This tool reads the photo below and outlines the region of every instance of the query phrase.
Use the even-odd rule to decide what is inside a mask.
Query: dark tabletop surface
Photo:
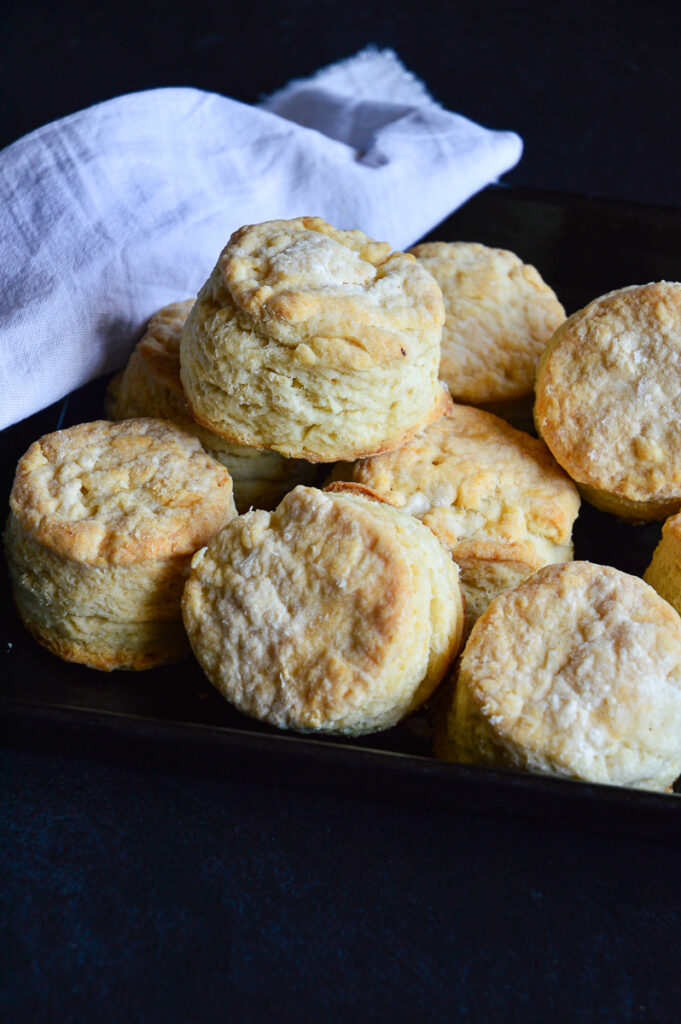
[[[468,807],[436,806],[393,791],[385,799],[360,778],[352,793],[325,788],[317,779],[246,773],[238,761],[202,756],[193,745],[31,721],[0,721],[0,1021],[5,1022],[403,1021],[678,1022],[681,993],[676,946],[681,937],[677,841],[651,824],[632,833],[573,819],[566,825]],[[524,158],[506,179],[519,185],[679,207],[681,5],[577,1],[569,4],[378,2],[177,3],[28,3],[0,5],[0,146],[55,117],[124,92],[162,85],[195,85],[250,102],[288,81],[372,43],[393,48],[443,104],[493,128],[517,130],[525,140]]]

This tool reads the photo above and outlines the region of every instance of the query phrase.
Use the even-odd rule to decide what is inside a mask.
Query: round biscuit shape
[[[165,421],[148,419],[118,422],[96,421],[49,434],[33,444],[19,462],[10,499],[11,510],[4,538],[15,603],[23,622],[40,643],[59,656],[100,669],[146,668],[176,660],[189,650],[181,621],[180,598],[192,554],[236,514],[228,471],[204,452],[198,440]]]
[[[429,242],[417,245],[410,250],[437,281],[443,293],[446,317],[443,331],[440,376],[446,383],[455,401],[482,407],[514,422],[520,422],[530,414],[536,369],[541,353],[554,331],[565,318],[565,311],[555,294],[533,266],[524,263],[513,252],[468,242]]]
[[[232,442],[274,449],[283,455],[320,462],[344,460],[395,448],[446,410],[450,398],[437,378],[444,311],[441,292],[431,275],[410,255],[396,252],[356,231],[339,231],[319,218],[306,217],[247,226],[233,234],[184,325],[180,356],[182,382],[195,420]]]
[[[434,536],[417,521],[387,505],[354,492],[331,493],[298,486],[272,513],[256,510],[234,520],[194,557],[182,600],[185,625],[195,654],[211,683],[243,713],[280,728],[357,735],[389,728],[429,697],[459,649],[463,624],[463,606],[456,566]]]
[[[157,417],[171,421],[184,430],[197,436],[206,451],[226,467],[232,479],[235,503],[239,512],[254,507],[273,508],[287,491],[299,483],[314,483],[318,470],[315,465],[304,460],[288,459],[276,452],[231,443],[194,421],[187,406],[180,377],[180,344],[182,329],[195,300],[189,299],[162,307],[150,320],[145,334],[133,351],[124,370],[113,379],[108,389],[105,410],[109,418],[116,420],[140,417]]]
[[[593,782],[665,791],[681,773],[681,617],[643,581],[611,567],[584,562],[544,567],[515,589],[495,599],[475,625],[460,661],[454,697],[447,714],[446,736],[435,753],[451,760],[510,767]]]
[[[555,333],[540,362],[536,383],[535,420],[537,428],[558,462],[579,485],[584,497],[593,504],[624,519],[639,520],[663,519],[681,507],[681,283],[658,282],[626,287],[598,298],[570,317]]]
[[[499,417],[469,406],[455,405],[449,413],[432,424],[397,451],[334,468],[332,479],[349,479],[372,489],[397,507],[417,517],[433,531],[459,565],[469,628],[497,594],[511,588],[545,564],[570,560],[573,554],[571,532],[580,504],[577,489],[541,441],[513,428]]]

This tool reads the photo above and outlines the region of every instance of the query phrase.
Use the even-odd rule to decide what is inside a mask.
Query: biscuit
[[[233,234],[185,323],[181,347],[181,377],[194,419],[231,442],[274,449],[284,455],[319,462],[345,460],[396,448],[446,410],[450,398],[437,379],[444,309],[438,285],[413,256],[397,252],[357,231],[338,231],[319,218],[306,217],[247,226]]]
[[[681,389],[679,385],[681,360],[681,284],[662,282],[624,288],[596,299],[558,328],[540,361],[536,385],[535,421],[537,428],[558,462],[578,484],[585,498],[601,509],[631,520],[661,519],[681,509]]]
[[[435,753],[450,760],[516,768],[592,782],[654,790],[667,790],[681,771],[681,617],[640,578],[584,561],[544,567],[514,590],[499,596],[476,623],[460,661],[454,699],[447,712],[446,737]]]
[[[146,333],[134,350],[123,372],[114,377],[108,389],[105,411],[111,419],[118,420],[134,417],[157,417],[171,421],[184,430],[197,436],[206,450],[229,470],[234,489],[234,499],[238,510],[245,511],[252,506],[269,508],[275,506],[285,493],[299,483],[313,483],[318,471],[314,464],[300,460],[288,459],[276,452],[233,444],[195,422],[187,407],[181,382],[179,353],[182,328],[195,301],[192,299],[167,305],[151,318]]]
[[[463,624],[463,606],[456,566],[436,538],[415,519],[383,503],[354,492],[329,493],[298,486],[271,514],[257,509],[234,520],[194,557],[182,601],[185,625],[195,654],[211,683],[243,713],[280,728],[354,735],[390,728],[429,697],[459,649]]]
[[[512,587],[545,564],[572,559],[571,530],[580,506],[577,489],[556,463],[543,442],[515,429],[494,415],[468,406],[455,405],[451,411],[411,440],[399,451],[336,467],[332,479],[349,479],[367,486],[398,507],[424,521],[449,550],[460,568],[469,628],[496,595]]]
[[[429,242],[415,246],[410,250],[436,279],[443,293],[446,318],[443,331],[440,376],[446,383],[455,401],[481,407],[515,422],[521,422],[531,414],[534,380],[539,357],[554,331],[565,318],[565,311],[555,294],[533,266],[523,263],[514,253],[474,243]]]
[[[669,603],[681,614],[681,513],[667,519],[662,528],[662,536],[653,554],[651,562],[643,576],[644,580],[655,589],[657,593]]]
[[[32,445],[19,462],[10,499],[11,510],[4,538],[16,606],[24,623],[39,642],[61,658],[105,670],[120,668],[142,669],[174,661],[189,650],[181,619],[180,599],[192,554],[235,515],[229,472],[204,452],[196,438],[161,420],[135,419],[114,423],[100,420],[48,434]]]

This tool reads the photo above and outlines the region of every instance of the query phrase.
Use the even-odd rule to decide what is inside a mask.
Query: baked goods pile
[[[496,595],[512,587],[546,564],[570,560],[573,556],[571,533],[580,505],[577,488],[555,462],[544,443],[491,414],[470,406],[457,405],[397,451],[348,464],[340,462],[331,474],[334,479],[352,480],[369,488],[424,522],[447,548],[458,565],[465,599],[469,629]]]
[[[123,371],[114,377],[108,390],[104,408],[108,418],[115,420],[151,416],[168,420],[197,437],[205,450],[226,467],[232,479],[235,503],[239,511],[247,511],[251,506],[272,507],[297,483],[315,483],[319,471],[314,464],[303,460],[289,459],[272,450],[254,448],[232,442],[202,426],[193,418],[187,406],[180,376],[180,346],[183,328],[195,300],[191,299],[170,304],[158,311],[151,319],[144,335],[132,353]]]
[[[391,727],[434,695],[436,754],[444,759],[507,766],[612,784],[664,790],[681,774],[681,515],[669,520],[644,582],[610,567],[573,561],[572,532],[581,494],[605,510],[636,521],[681,511],[681,284],[635,286],[598,299],[570,318],[537,271],[507,252],[471,243],[427,243],[397,254],[383,242],[306,217],[243,227],[232,236],[196,299],[179,301],[156,313],[125,368],[110,384],[104,420],[48,434],[31,446],[18,465],[5,540],[15,601],[25,625],[41,643],[62,657],[100,669],[149,667],[178,659],[190,646],[208,679],[238,710],[276,727],[355,736]],[[536,438],[516,427],[528,422],[535,387]]]

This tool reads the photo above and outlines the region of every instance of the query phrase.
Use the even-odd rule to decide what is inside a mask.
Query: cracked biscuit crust
[[[472,407],[455,405],[451,411],[411,440],[399,451],[335,468],[333,479],[349,479],[372,489],[399,508],[411,513],[431,528],[459,564],[469,623],[473,623],[497,594],[513,586],[545,564],[572,559],[571,530],[580,506],[577,488],[556,463],[544,443],[516,429],[497,417]]]
[[[590,502],[625,519],[662,519],[681,508],[681,388],[678,381],[681,362],[681,283],[660,282],[625,288],[602,296],[571,316],[554,335],[541,360],[536,383],[535,421],[537,428],[558,461],[572,477]]]
[[[194,421],[187,406],[180,377],[180,345],[182,329],[195,300],[191,299],[165,306],[151,318],[146,333],[134,350],[123,372],[113,379],[107,394],[106,412],[112,419],[119,420],[134,417],[157,417],[170,420],[182,429],[197,436],[205,449],[228,469],[233,482],[235,503],[240,511],[245,511],[252,506],[272,508],[297,483],[313,483],[318,471],[315,466],[302,460],[288,459],[276,452],[231,443]]]
[[[449,397],[437,378],[444,311],[441,292],[432,276],[410,255],[390,251],[388,244],[371,240],[358,231],[338,231],[319,218],[308,217],[244,227],[234,234],[201,292],[184,328],[181,350],[182,382],[195,419],[231,442],[271,448],[285,455],[316,461],[344,460],[395,448],[446,410]]]
[[[429,242],[418,245],[410,250],[437,281],[443,293],[446,319],[443,331],[440,376],[446,383],[455,401],[480,406],[512,420],[519,420],[530,411],[536,369],[541,353],[554,331],[565,318],[564,308],[533,266],[523,263],[514,253],[476,243]]]
[[[112,423],[102,420],[46,435],[31,446],[19,463],[10,500],[11,511],[4,537],[15,601],[22,620],[38,641],[62,658],[105,670],[119,668],[142,669],[171,662],[186,653],[188,646],[181,624],[180,597],[193,552],[235,515],[229,472],[204,452],[196,438],[163,421],[144,419]]]
[[[119,422],[95,421],[45,435],[31,446],[18,463],[10,504],[13,514],[34,539],[63,556],[91,564],[129,564],[143,560],[193,553],[234,514],[231,479],[226,469],[205,453],[197,439],[167,422],[153,419],[138,419]]]
[[[254,511],[233,521],[194,558],[183,598],[184,621],[194,652],[212,684],[243,713],[281,728],[357,735],[390,727],[430,696],[458,650],[462,635],[463,607],[456,566],[434,536],[418,522],[391,507],[354,492],[326,492],[298,486],[272,513]]]
[[[447,716],[446,736],[436,753],[451,760],[505,766],[589,781],[653,790],[666,790],[681,772],[681,617],[641,579],[612,568],[583,561],[543,568],[516,589],[497,598],[475,625],[460,663],[454,699]]]

